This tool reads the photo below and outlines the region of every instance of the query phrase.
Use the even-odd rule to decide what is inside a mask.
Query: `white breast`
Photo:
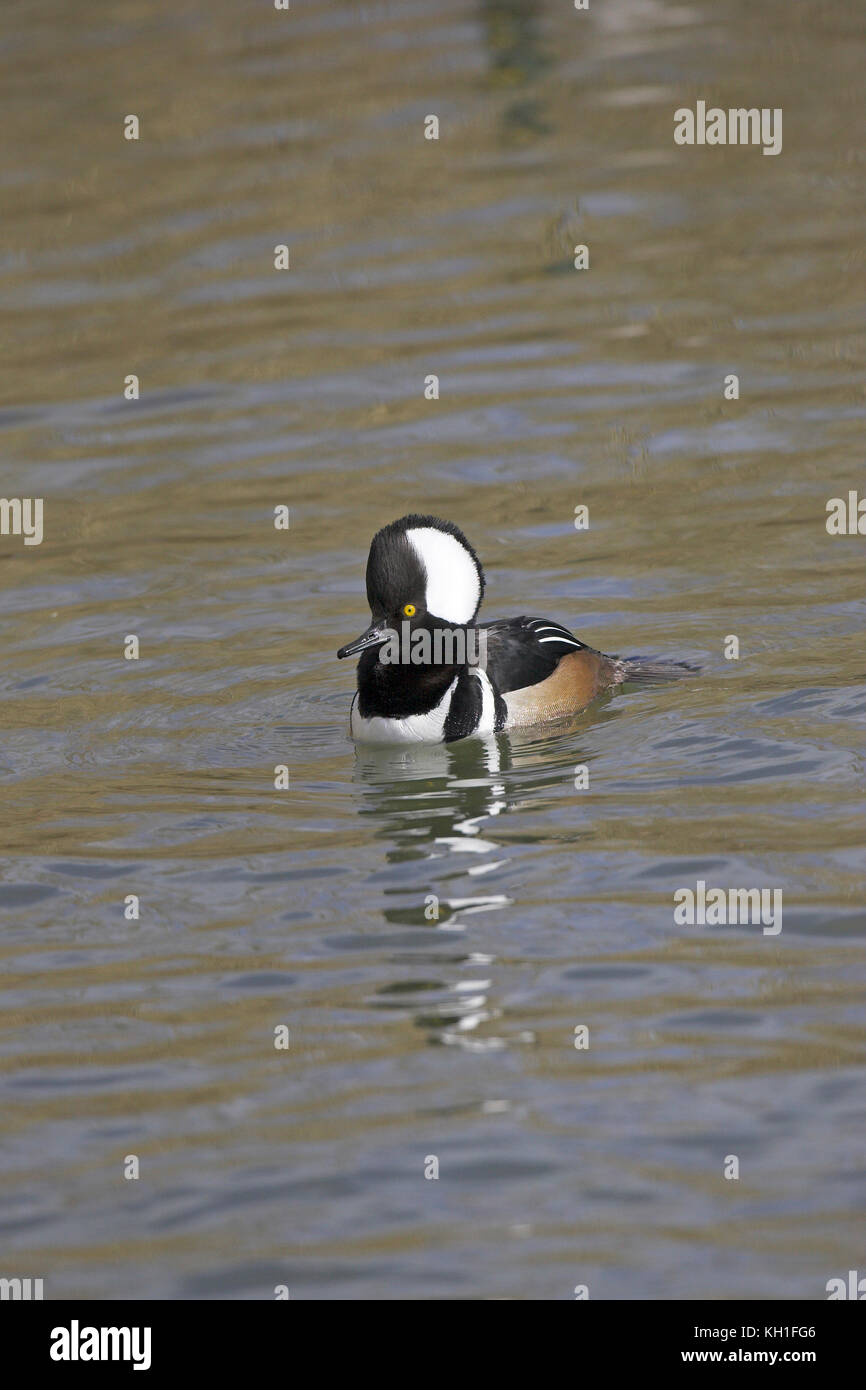
[[[495,726],[495,703],[493,687],[486,673],[480,669],[476,669],[473,674],[481,683],[483,696],[482,709],[478,725],[474,731],[477,734],[488,734],[494,732]]]
[[[376,716],[365,718],[360,715],[357,708],[357,694],[353,701],[350,719],[351,734],[355,741],[363,743],[386,744],[443,741],[444,726],[450,707],[452,697],[457,681],[456,676],[439,703],[431,710],[423,714],[411,715],[404,719],[395,719]]]

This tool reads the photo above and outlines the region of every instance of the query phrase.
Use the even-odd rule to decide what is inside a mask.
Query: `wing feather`
[[[524,616],[499,620],[483,625],[487,633],[487,671],[499,691],[503,693],[532,686],[549,677],[555,670],[561,658],[571,651],[585,649],[585,645],[562,625],[543,618]]]

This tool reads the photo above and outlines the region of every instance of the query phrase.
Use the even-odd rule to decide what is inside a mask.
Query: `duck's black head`
[[[366,572],[366,588],[373,622],[363,635],[339,650],[338,657],[350,656],[383,642],[383,631],[387,628],[398,630],[406,620],[413,626],[462,627],[474,621],[482,600],[485,584],[482,566],[474,550],[461,530],[451,523],[435,517],[411,514],[391,523],[377,532],[371,543]]]

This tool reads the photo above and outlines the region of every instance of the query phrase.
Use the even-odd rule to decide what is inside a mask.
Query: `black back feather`
[[[563,626],[546,619],[521,616],[513,618],[497,620],[481,626],[487,633],[487,672],[497,689],[503,693],[534,685],[551,675],[564,655],[577,650],[590,650]]]

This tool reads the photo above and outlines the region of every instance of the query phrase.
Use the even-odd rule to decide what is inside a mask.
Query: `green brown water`
[[[104,4],[80,0],[63,21],[41,3],[7,3],[3,13],[2,495],[45,498],[44,544],[2,536],[2,1117],[0,1275],[44,1277],[46,1297],[267,1298],[283,1283],[295,1298],[569,1298],[585,1282],[592,1298],[823,1298],[826,1280],[863,1264],[866,922],[863,904],[864,540],[826,534],[826,499],[863,485],[863,20],[860,6],[606,0],[580,15],[564,3],[294,3],[288,15],[227,0]],[[487,565],[487,617],[530,611],[561,620],[603,650],[699,659],[697,681],[617,694],[566,731],[357,756],[345,733],[353,674],[333,653],[367,623],[362,574],[372,532],[406,510],[434,511],[463,525]],[[674,146],[673,110],[697,101],[784,109],[784,152]],[[672,892],[696,884],[784,889],[784,930],[674,926]],[[571,268],[574,243],[590,246],[589,272]],[[275,244],[291,246],[291,271],[273,270]],[[291,790],[272,790],[275,764],[291,767]],[[140,375],[141,401],[122,400],[126,374]],[[140,636],[141,661],[123,661],[125,634]],[[128,112],[142,121],[138,144],[121,137]],[[124,1155],[139,1155],[141,1180],[123,1180]],[[740,401],[722,399],[727,373],[740,375]],[[276,505],[291,507],[291,531],[273,530]],[[442,120],[439,142],[422,139],[427,113]],[[441,377],[440,401],[423,400],[427,374]],[[739,635],[740,661],[722,659],[726,635]],[[723,1179],[725,1155],[740,1157],[740,1181]],[[129,893],[141,896],[140,921],[123,919]],[[424,1181],[424,1156],[438,1155],[440,1180]],[[292,1030],[288,1053],[272,1046],[279,1023]],[[590,1026],[590,1050],[573,1049],[577,1024]],[[591,508],[587,533],[571,525],[579,503]],[[424,920],[427,894],[441,900],[439,923]]]

